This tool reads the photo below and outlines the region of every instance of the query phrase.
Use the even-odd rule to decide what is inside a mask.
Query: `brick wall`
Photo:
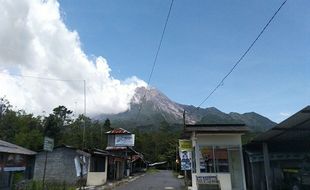
[[[76,150],[64,147],[60,147],[62,148],[57,148],[52,151],[54,152],[48,152],[47,164],[46,169],[45,180],[48,181],[64,182],[71,184],[75,184],[78,179],[76,175],[76,171],[74,161],[75,156],[77,156]],[[45,152],[39,152],[36,156],[34,172],[34,179],[37,180],[41,180],[43,179],[43,175],[45,158]]]

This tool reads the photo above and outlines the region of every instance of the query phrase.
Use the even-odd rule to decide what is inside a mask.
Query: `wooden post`
[[[178,144],[176,147],[176,154],[175,167],[177,174],[178,172],[178,162],[177,164],[178,156]]]
[[[42,189],[44,190],[45,188],[45,178],[46,170],[47,160],[47,156],[48,152],[46,150],[45,153],[45,158],[44,169],[43,176],[42,187],[43,185]]]
[[[185,185],[187,188],[188,184],[187,175],[187,170],[184,170],[184,175]]]
[[[13,188],[13,176],[14,178],[13,173],[11,170],[9,173],[9,187],[10,189]]]
[[[185,130],[186,124],[186,113],[184,109],[183,114],[183,130]]]
[[[271,178],[270,171],[270,164],[269,155],[267,142],[266,144],[264,141],[263,145],[263,149],[264,165],[265,174],[266,186],[267,190],[272,190],[271,181],[270,176]]]
[[[186,122],[186,118],[185,120],[186,114],[185,109],[183,112],[183,129],[185,132]],[[184,177],[185,185],[187,188],[188,184],[187,175],[187,170],[184,170]],[[181,157],[180,159],[182,159]]]

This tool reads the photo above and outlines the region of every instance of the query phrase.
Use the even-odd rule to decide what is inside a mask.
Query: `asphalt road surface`
[[[174,176],[173,175],[172,171],[166,170],[160,170],[160,171],[152,173],[147,173],[134,181],[127,183],[123,184],[115,189],[116,190],[183,190],[184,188],[184,180],[182,179],[178,179]]]

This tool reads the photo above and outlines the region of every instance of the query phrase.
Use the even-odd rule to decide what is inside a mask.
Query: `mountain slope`
[[[242,122],[249,126],[251,126],[251,129],[254,131],[264,131],[271,128],[276,125],[276,123],[265,117],[261,115],[254,112],[252,112],[241,114],[233,112],[232,112],[228,114],[234,119]]]
[[[109,118],[115,125],[127,128],[134,128],[138,126],[141,128],[150,129],[155,129],[159,127],[161,122],[165,121],[171,124],[177,124],[181,126],[183,122],[183,111],[186,110],[186,123],[194,124],[195,123],[243,123],[249,126],[252,131],[263,131],[272,127],[277,124],[265,117],[253,112],[241,114],[234,112],[227,114],[213,107],[203,109],[202,107],[198,109],[195,106],[179,104],[171,100],[161,92],[154,88],[147,89],[143,87],[135,89],[137,90],[131,102],[130,109],[125,112],[117,114],[103,114],[99,115],[94,119],[102,120]],[[138,111],[141,107],[141,112]]]

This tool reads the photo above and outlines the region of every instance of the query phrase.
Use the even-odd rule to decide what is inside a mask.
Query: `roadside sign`
[[[51,151],[49,152],[53,151],[54,145],[54,139],[48,137],[44,137],[44,148],[42,148],[46,151]]]
[[[196,176],[197,185],[198,184],[219,184],[219,180],[218,180],[217,176]]]
[[[191,157],[192,152],[186,151],[180,151],[181,166],[181,170],[191,170],[191,164],[192,160]]]
[[[179,139],[179,150],[182,151],[192,151],[192,141],[190,140]]]
[[[135,139],[135,135],[133,134],[118,134],[116,135],[115,136],[115,146],[134,146]]]

